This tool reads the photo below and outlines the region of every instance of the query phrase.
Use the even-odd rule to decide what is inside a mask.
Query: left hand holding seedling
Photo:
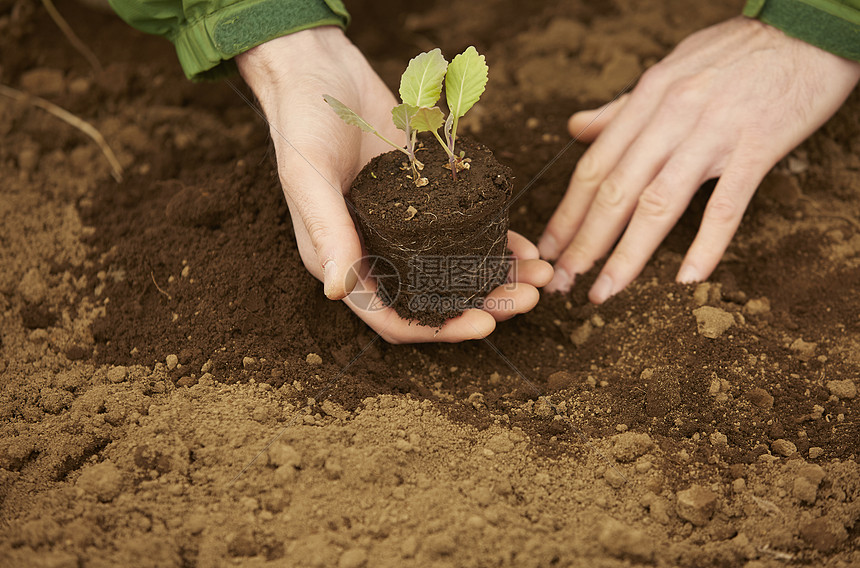
[[[536,247],[521,237],[512,235],[509,246],[518,259],[517,282],[495,290],[492,294],[514,297],[515,311],[496,312],[473,309],[450,321],[440,330],[410,324],[390,308],[374,311],[363,310],[349,296],[357,281],[353,267],[362,257],[361,243],[343,196],[362,167],[374,157],[391,148],[383,138],[407,146],[406,135],[392,123],[392,109],[396,103],[394,97],[358,50],[338,28],[320,27],[278,38],[250,50],[235,58],[241,73],[258,98],[269,122],[277,159],[279,175],[290,211],[300,254],[307,269],[324,283],[325,295],[331,299],[342,299],[371,327],[392,343],[435,341],[455,342],[483,337],[492,332],[496,322],[532,309],[538,300],[537,286],[545,285],[552,276],[551,266],[539,259]],[[381,137],[345,123],[321,98],[327,92],[377,128]]]

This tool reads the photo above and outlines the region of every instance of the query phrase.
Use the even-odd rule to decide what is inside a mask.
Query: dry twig
[[[172,298],[170,294],[169,294],[160,287],[155,278],[154,273],[153,271],[150,272],[152,280],[157,290],[169,300],[172,300]]]
[[[97,57],[79,37],[75,33],[64,18],[56,8],[51,0],[41,0],[44,6],[49,15],[75,49],[86,59],[97,73],[102,72],[102,67]]]
[[[112,175],[120,183],[123,178],[123,169],[116,156],[109,146],[101,133],[89,123],[53,103],[42,98],[19,91],[6,85],[0,84],[0,94],[23,103],[28,103],[42,109],[81,131],[95,141],[110,164],[112,169]]]

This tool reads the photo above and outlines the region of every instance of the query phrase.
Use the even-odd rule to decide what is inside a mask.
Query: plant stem
[[[413,159],[408,150],[395,143],[386,137],[384,136],[374,129],[373,132],[376,136],[396,149],[401,151],[412,159]]]
[[[437,131],[432,131],[435,137],[446,152],[449,156],[449,160],[453,158],[454,156],[453,152],[449,149],[447,144],[443,141],[441,137],[438,133]]]

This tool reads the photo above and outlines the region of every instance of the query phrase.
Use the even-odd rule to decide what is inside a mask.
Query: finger
[[[628,99],[630,94],[624,94],[616,99],[605,104],[595,109],[585,110],[574,113],[568,120],[568,129],[571,135],[575,139],[584,142],[590,142],[594,140],[617,115]]]
[[[413,321],[404,319],[392,308],[384,305],[377,295],[377,279],[362,271],[352,292],[343,299],[354,313],[389,343],[454,342],[484,338],[495,329],[495,320],[487,313],[477,309],[466,310],[461,316],[447,321],[441,328],[422,326]]]
[[[535,259],[539,258],[539,252],[537,248],[533,243],[517,232],[510,230],[508,232],[508,247],[511,251],[513,256],[518,259]]]
[[[689,145],[689,134],[695,127],[698,117],[698,111],[686,111],[673,105],[664,106],[655,113],[653,120],[630,146],[613,170],[600,185],[582,223],[570,244],[560,256],[556,264],[556,276],[548,287],[548,291],[568,291],[576,275],[586,273],[598,259],[606,255],[623,231],[628,222],[645,187],[655,178],[682,141],[687,140]]]
[[[495,319],[488,313],[478,309],[469,309],[459,316],[449,320],[440,328],[419,325],[416,322],[404,319],[392,308],[386,307],[376,311],[369,311],[362,306],[357,306],[348,296],[343,300],[353,311],[360,318],[386,341],[393,344],[436,342],[444,342],[451,343],[483,338],[489,335],[495,328]]]
[[[517,260],[513,262],[508,277],[508,283],[513,284],[519,283],[528,284],[537,287],[542,287],[547,285],[553,277],[553,269],[551,265],[545,261],[538,259],[530,259],[526,260]]]
[[[647,123],[654,107],[659,101],[654,101],[649,97],[637,97],[635,92],[625,103],[594,143],[581,157],[576,167],[565,195],[550,219],[538,245],[542,257],[553,261],[568,245],[578,230],[600,185],[616,165],[632,143],[638,136]]]
[[[504,321],[513,317],[531,310],[537,305],[540,295],[536,287],[527,284],[520,283],[515,285],[497,287],[483,300],[483,310],[491,315],[497,321]]]
[[[340,299],[350,292],[356,281],[355,271],[350,269],[361,257],[361,244],[339,185],[345,174],[326,167],[329,161],[325,159],[315,159],[315,154],[309,150],[301,152],[294,147],[281,145],[278,158],[278,170],[293,220],[300,252],[307,269],[318,278],[324,281],[324,293],[331,299]]]
[[[676,278],[677,282],[686,283],[696,282],[707,278],[716,267],[739,225],[749,201],[764,176],[773,164],[769,163],[749,164],[745,155],[754,155],[758,153],[739,148],[733,155],[720,178],[707,204],[699,231],[686,255]]]
[[[684,212],[692,197],[703,182],[712,176],[713,150],[705,148],[696,148],[674,155],[638,198],[634,213],[622,237],[589,292],[589,300],[598,305],[623,289],[641,272],[648,260]]]

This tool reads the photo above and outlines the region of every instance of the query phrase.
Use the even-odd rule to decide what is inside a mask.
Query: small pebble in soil
[[[320,355],[313,353],[309,353],[306,357],[306,361],[309,365],[314,366],[321,365],[323,361]]]
[[[768,298],[755,298],[748,301],[743,308],[744,313],[749,316],[756,316],[768,313],[771,311],[770,302]]]
[[[794,479],[792,490],[793,495],[800,503],[807,504],[813,504],[817,497],[817,485],[815,485],[809,480],[803,477],[798,477]]]
[[[677,506],[676,511],[679,517],[688,521],[697,526],[703,526],[708,523],[716,510],[717,498],[716,494],[711,490],[698,485],[694,485],[687,489],[677,493]]]
[[[704,282],[697,285],[693,294],[693,300],[697,306],[704,306],[708,301],[711,284],[707,282]]]
[[[831,395],[833,395],[841,399],[852,399],[856,397],[857,393],[857,387],[853,380],[848,379],[843,380],[835,380],[827,381],[826,386]]]
[[[108,380],[112,383],[119,383],[124,381],[127,377],[128,372],[127,367],[123,366],[115,366],[108,370],[107,375]]]
[[[613,437],[614,443],[612,453],[616,460],[622,463],[632,462],[637,458],[643,455],[651,449],[653,445],[653,441],[648,434],[636,432],[624,432]]]
[[[190,387],[195,385],[198,383],[198,379],[195,377],[186,375],[181,377],[176,384],[179,387]]]
[[[729,313],[722,309],[709,306],[704,306],[694,310],[693,313],[696,316],[698,332],[705,337],[715,339],[721,336],[727,330],[734,325],[735,320],[731,313]]]
[[[609,519],[602,524],[598,536],[598,541],[610,555],[621,558],[627,558],[640,562],[650,562],[654,554],[654,540],[642,531],[631,527],[615,519]]]
[[[754,388],[747,392],[746,397],[754,406],[765,409],[772,409],[774,402],[774,398],[765,389],[759,388]]]
[[[165,360],[168,370],[174,370],[177,366],[179,361],[177,355],[173,354],[170,354],[166,356]]]
[[[368,558],[367,552],[361,548],[352,548],[343,552],[338,563],[338,568],[360,568],[366,565]]]
[[[504,453],[512,451],[514,448],[514,444],[506,433],[501,433],[493,436],[486,442],[486,448],[489,449],[495,453]]]
[[[281,441],[276,441],[268,448],[267,453],[268,463],[276,467],[287,466],[295,468],[301,467],[301,454],[293,447]]]
[[[570,340],[575,346],[580,347],[586,343],[591,335],[592,331],[592,325],[590,321],[585,321],[570,334]]]
[[[728,439],[726,435],[718,431],[716,431],[709,435],[711,444],[715,446],[724,446],[728,444]]]
[[[615,467],[608,467],[604,472],[603,476],[606,482],[612,487],[617,489],[623,486],[627,481],[624,475]]]
[[[790,346],[790,350],[794,352],[798,359],[802,361],[809,361],[814,355],[817,348],[817,343],[804,341],[802,338],[797,338]]]
[[[823,448],[819,447],[815,446],[817,447],[810,447],[808,453],[809,459],[816,459],[822,456],[824,452]]]
[[[407,558],[412,558],[416,554],[418,547],[418,542],[417,538],[413,535],[409,535],[404,538],[400,544],[400,553],[402,557]]]
[[[38,269],[32,268],[23,277],[18,286],[18,291],[25,300],[32,304],[37,304],[41,303],[47,294],[48,288]]]
[[[547,378],[547,387],[549,391],[557,391],[572,387],[575,385],[576,379],[573,374],[565,370],[561,370],[553,373]]]
[[[246,356],[242,360],[243,369],[250,371],[256,370],[259,368],[259,364],[258,360],[254,357],[250,357]]]
[[[103,462],[89,467],[83,470],[78,479],[76,485],[86,493],[93,495],[100,501],[105,502],[111,501],[119,495],[121,491],[122,481],[122,474],[111,461],[107,460]]]
[[[771,448],[776,454],[784,457],[788,457],[795,454],[797,452],[797,448],[795,444],[788,440],[784,439],[777,439],[772,442]]]
[[[832,519],[825,517],[821,517],[800,527],[799,535],[805,541],[820,552],[826,553],[834,550],[844,543],[849,537],[843,525]]]

